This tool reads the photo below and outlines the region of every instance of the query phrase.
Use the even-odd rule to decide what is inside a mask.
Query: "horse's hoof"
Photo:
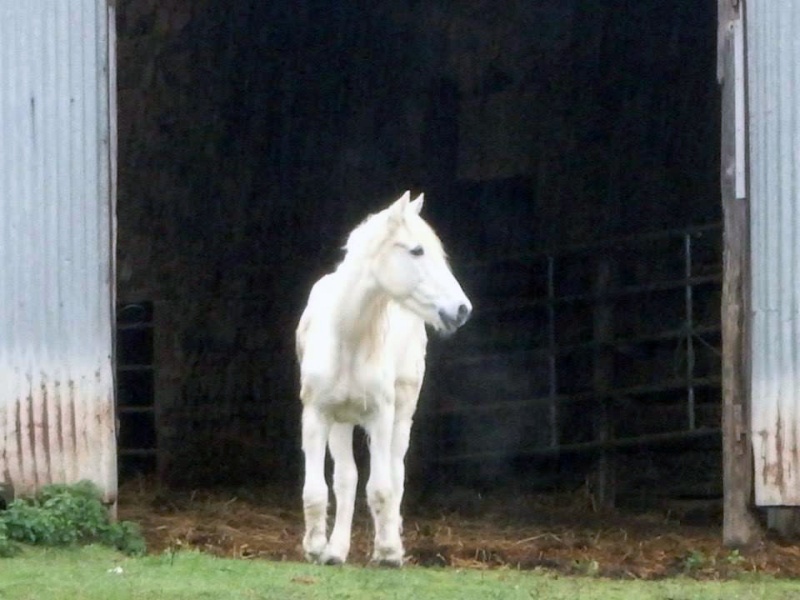
[[[403,559],[387,558],[373,558],[370,562],[371,565],[382,568],[401,568],[403,564]]]
[[[336,556],[330,556],[321,561],[323,565],[334,566],[338,566],[343,565],[345,561],[341,558]]]

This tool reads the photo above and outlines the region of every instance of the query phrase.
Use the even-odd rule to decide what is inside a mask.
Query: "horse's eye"
[[[410,253],[414,256],[418,257],[423,255],[424,254],[424,250],[422,246],[416,246],[410,250]]]

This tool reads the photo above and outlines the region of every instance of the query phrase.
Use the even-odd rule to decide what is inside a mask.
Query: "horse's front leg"
[[[303,490],[303,500],[305,523],[305,532],[303,540],[303,548],[306,559],[313,562],[319,562],[327,543],[326,521],[327,517],[328,489],[324,473],[326,445],[331,424],[314,406],[305,406],[302,415],[302,445],[305,461],[305,478]]]
[[[326,549],[321,558],[321,562],[328,564],[340,564],[346,561],[350,548],[352,523],[358,479],[358,473],[353,454],[353,425],[345,423],[334,423],[331,428],[329,440],[329,447],[334,464],[333,482],[336,504],[336,514],[334,526]]]
[[[411,430],[420,390],[420,384],[404,383],[396,385],[396,405],[391,447],[391,473],[393,489],[393,497],[394,503],[391,509],[395,512],[400,534],[402,534],[402,520],[401,507],[404,494],[405,474],[405,458],[409,447]]]
[[[383,566],[401,566],[404,552],[400,532],[399,516],[392,477],[392,446],[394,418],[394,403],[382,404],[373,418],[364,425],[370,440],[370,476],[367,485],[367,499],[374,522],[375,536],[372,561]]]

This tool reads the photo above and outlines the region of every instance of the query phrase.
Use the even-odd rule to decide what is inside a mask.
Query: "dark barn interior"
[[[122,0],[118,5],[119,196],[118,201],[118,395],[121,474],[152,473],[171,485],[300,485],[299,412],[293,333],[311,283],[337,263],[345,236],[359,221],[408,189],[426,194],[425,215],[442,238],[475,309],[474,320],[453,340],[433,340],[426,383],[409,454],[409,498],[424,496],[434,488],[480,490],[492,485],[517,490],[587,489],[601,505],[654,499],[659,496],[712,497],[720,495],[719,303],[720,299],[719,102],[715,71],[716,2],[680,0],[403,1]]]

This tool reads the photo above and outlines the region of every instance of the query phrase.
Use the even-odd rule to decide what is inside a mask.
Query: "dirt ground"
[[[657,511],[639,515],[595,512],[580,494],[505,497],[494,501],[461,492],[450,497],[447,503],[433,503],[422,510],[406,509],[404,538],[409,562],[417,565],[480,569],[497,568],[543,568],[567,574],[582,574],[621,578],[653,579],[682,574],[700,578],[725,578],[745,572],[767,573],[783,577],[800,577],[800,544],[771,537],[748,549],[732,551],[721,546],[721,525],[711,522],[704,525],[685,525],[688,513]],[[218,555],[246,559],[301,560],[302,517],[299,494],[260,489],[173,491],[159,490],[140,481],[122,487],[119,508],[119,518],[139,523],[147,539],[150,551],[156,553],[192,548]],[[368,560],[370,529],[366,503],[359,497],[350,562],[364,565]]]

